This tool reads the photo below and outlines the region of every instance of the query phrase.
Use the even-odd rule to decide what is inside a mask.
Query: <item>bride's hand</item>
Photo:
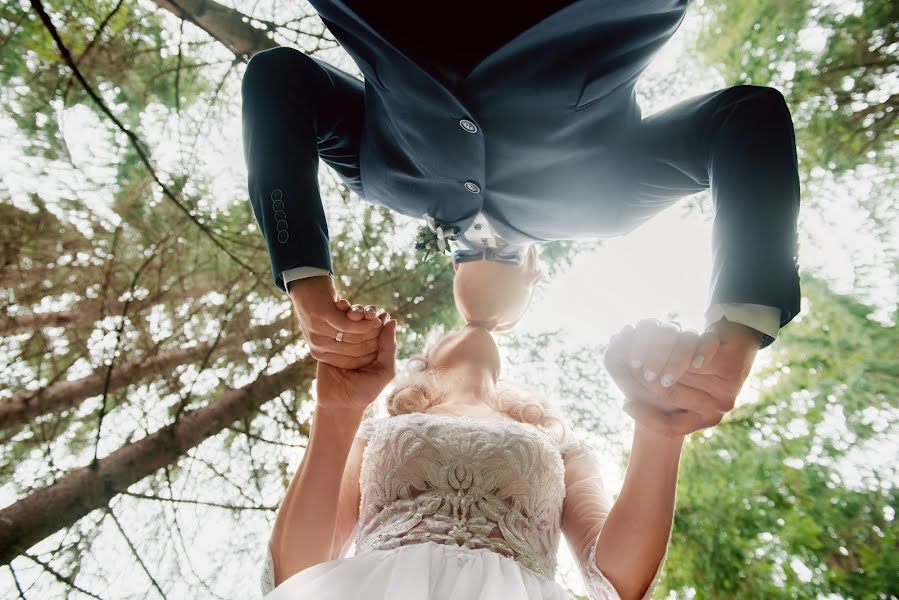
[[[717,335],[713,332],[700,335],[693,331],[683,331],[652,319],[640,321],[636,327],[627,326],[612,338],[605,354],[605,366],[615,382],[624,393],[628,401],[625,408],[635,419],[660,433],[671,435],[683,435],[699,428],[695,425],[702,422],[707,427],[718,413],[717,423],[723,413],[716,410],[716,404],[704,391],[683,385],[682,378],[690,371],[697,372],[704,365],[711,363],[719,347]]]
[[[321,408],[338,411],[342,414],[349,412],[362,413],[369,404],[373,402],[395,375],[396,335],[397,322],[391,319],[389,314],[385,312],[378,313],[377,307],[372,307],[373,317],[363,317],[380,319],[383,325],[378,340],[378,349],[376,358],[372,363],[357,369],[342,369],[322,362],[318,362],[316,386],[317,405]],[[350,309],[345,300],[338,300],[338,308],[345,312]]]

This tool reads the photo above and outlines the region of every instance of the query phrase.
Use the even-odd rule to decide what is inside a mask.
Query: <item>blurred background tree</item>
[[[895,88],[895,78],[899,70],[899,4],[880,0],[861,0],[849,3],[802,0],[787,2],[776,0],[697,0],[704,20],[701,32],[695,39],[695,48],[704,65],[721,73],[726,80],[735,84],[769,85],[781,89],[792,109],[797,127],[797,146],[802,150],[805,168],[824,168],[837,175],[863,164],[895,165],[895,154],[887,151],[896,141],[896,119],[899,112],[899,93]]]
[[[691,438],[682,467],[675,530],[663,588],[686,595],[692,591],[703,597],[760,599],[841,597],[846,598],[890,598],[899,593],[899,558],[894,520],[899,494],[895,486],[899,470],[896,458],[897,410],[899,406],[899,337],[894,326],[872,319],[873,308],[829,289],[826,283],[808,275],[802,280],[807,312],[780,335],[768,366],[756,373],[761,390],[757,401],[735,409],[719,427]]]
[[[360,75],[308,4],[277,0],[219,3],[209,0],[99,0],[88,2],[17,0],[0,7],[0,130],[4,139],[0,178],[0,505],[0,594],[20,598],[228,598],[256,596],[261,555],[278,503],[301,455],[309,429],[314,371],[286,296],[273,287],[267,254],[246,197],[243,167],[217,148],[239,146],[239,85],[244,63],[254,52],[280,44],[292,45]],[[692,436],[685,455],[675,531],[660,598],[888,598],[897,596],[895,490],[897,386],[895,294],[876,309],[866,303],[871,281],[895,290],[895,157],[896,7],[889,2],[855,2],[850,10],[825,2],[729,2],[697,0],[690,12],[690,59],[669,77],[640,80],[644,115],[691,87],[696,72],[714,70],[723,85],[749,83],[779,87],[794,110],[803,176],[805,224],[847,202],[843,190],[865,180],[873,190],[857,202],[879,253],[852,259],[858,274],[851,294],[837,293],[826,278],[803,274],[805,309],[762,360],[740,405],[719,429]],[[452,305],[451,271],[445,258],[422,263],[413,251],[416,223],[355,199],[327,167],[320,171],[339,285],[345,294],[384,306],[401,321],[401,354],[418,352],[430,337],[460,323]],[[602,346],[573,347],[562,333],[503,336],[508,378],[535,384],[558,400],[597,452],[620,457],[629,438],[628,421],[619,417],[619,397],[600,368]],[[550,273],[564,273],[575,255],[596,245],[553,244],[544,253]],[[577,577],[569,569],[560,580],[577,589]],[[701,193],[689,203],[709,209]]]

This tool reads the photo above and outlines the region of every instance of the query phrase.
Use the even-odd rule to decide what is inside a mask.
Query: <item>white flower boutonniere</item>
[[[419,230],[415,246],[416,250],[425,252],[425,261],[429,258],[433,250],[439,253],[451,253],[452,249],[449,243],[456,241],[458,229],[453,227],[446,230],[436,222],[434,218],[426,214],[423,216],[426,221],[426,225],[421,227]]]

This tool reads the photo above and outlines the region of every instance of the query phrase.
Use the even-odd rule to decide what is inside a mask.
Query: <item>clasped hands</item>
[[[682,331],[671,325],[664,325],[654,320],[642,320],[635,327],[627,326],[611,339],[606,351],[604,366],[626,397],[624,410],[638,422],[658,433],[671,437],[681,436],[720,423],[724,415],[734,407],[735,400],[749,374],[758,349],[761,334],[746,326],[722,319],[702,335],[692,331]]]
[[[352,304],[337,295],[332,279],[329,275],[311,277],[290,282],[288,292],[295,308],[300,326],[313,358],[320,362],[342,369],[358,369],[374,362],[378,356],[380,336],[384,321],[377,306]]]

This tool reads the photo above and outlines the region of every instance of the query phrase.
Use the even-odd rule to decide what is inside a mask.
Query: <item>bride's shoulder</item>
[[[573,435],[569,435],[557,443],[558,449],[565,463],[575,458],[591,455],[591,449],[586,442]]]
[[[358,429],[355,437],[361,437],[359,438],[369,439],[373,433],[389,419],[393,417],[389,416],[376,416],[364,419],[361,423]]]

